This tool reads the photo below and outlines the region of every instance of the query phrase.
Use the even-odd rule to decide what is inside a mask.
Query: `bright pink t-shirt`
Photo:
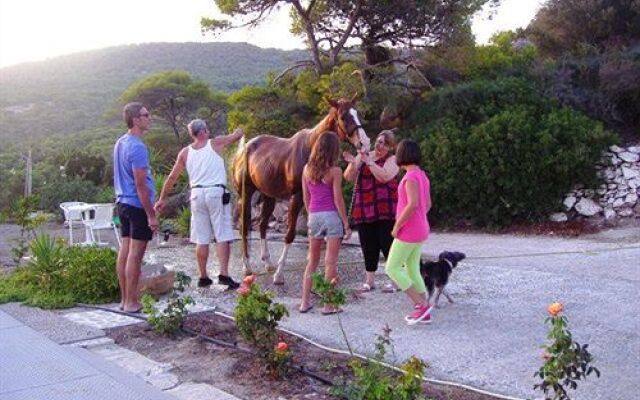
[[[397,238],[405,242],[414,243],[424,242],[428,237],[430,232],[430,228],[427,217],[427,199],[430,189],[430,182],[425,172],[420,169],[414,169],[407,172],[399,184],[398,201],[396,211],[396,220],[408,204],[408,198],[406,188],[406,182],[410,180],[417,184],[419,197],[418,206],[409,219],[398,231]]]

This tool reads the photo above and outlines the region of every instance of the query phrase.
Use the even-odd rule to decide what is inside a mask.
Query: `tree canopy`
[[[179,124],[196,115],[201,108],[209,106],[213,100],[212,94],[207,84],[203,81],[193,80],[190,74],[184,71],[166,71],[151,75],[132,84],[122,95],[122,102],[139,101],[143,103],[153,115],[163,120],[173,131],[175,135],[179,138]]]
[[[367,63],[388,62],[388,58],[381,60],[373,50],[380,46],[397,46],[405,48],[430,45],[445,40],[456,33],[459,28],[468,24],[471,16],[486,4],[497,5],[500,0],[451,0],[447,1],[427,0],[312,0],[308,1],[294,0],[214,0],[222,13],[242,21],[235,25],[228,21],[203,18],[201,22],[202,31],[215,32],[233,27],[259,24],[273,11],[285,5],[291,5],[292,32],[305,37],[311,60],[299,62],[299,66],[312,65],[317,73],[326,73],[338,64],[340,55],[351,46],[358,46],[364,51]]]
[[[583,52],[591,50],[600,51],[612,46],[628,45],[640,40],[640,0],[549,0],[539,11],[527,29],[535,43],[543,54],[554,56],[558,56],[566,52]]]

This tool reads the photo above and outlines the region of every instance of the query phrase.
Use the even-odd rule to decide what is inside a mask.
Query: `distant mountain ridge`
[[[264,85],[266,73],[272,70],[279,71],[294,62],[307,57],[304,50],[287,51],[276,49],[264,49],[244,43],[149,43],[145,44],[112,47],[61,56],[44,61],[21,64],[0,69],[0,139],[17,139],[19,134],[27,130],[37,135],[68,133],[101,125],[103,113],[113,106],[120,95],[133,82],[152,73],[169,70],[186,70],[195,78],[205,80],[213,90],[231,92],[248,85]]]

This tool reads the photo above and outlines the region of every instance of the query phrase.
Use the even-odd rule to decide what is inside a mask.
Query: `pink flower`
[[[551,359],[552,357],[552,355],[546,351],[544,351],[541,356],[543,360],[547,361]]]
[[[330,282],[333,287],[337,286],[339,282],[337,277],[333,278]]]
[[[240,286],[241,287],[237,289],[237,293],[243,296],[245,296],[249,294],[250,292],[250,288],[244,284]]]
[[[243,283],[248,286],[250,286],[254,283],[256,278],[255,275],[248,275],[243,279]]]
[[[275,350],[278,352],[284,353],[284,352],[288,351],[288,347],[289,348],[287,343],[281,341],[276,345]]]

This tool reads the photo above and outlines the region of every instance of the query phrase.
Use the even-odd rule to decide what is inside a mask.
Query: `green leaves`
[[[241,336],[245,340],[256,350],[258,355],[265,364],[270,372],[275,376],[279,376],[283,371],[284,364],[288,363],[289,357],[275,351],[278,340],[277,326],[279,321],[284,317],[289,315],[288,311],[284,305],[273,301],[273,293],[269,291],[262,291],[258,285],[254,283],[254,277],[246,277],[238,291],[239,295],[238,302],[234,313],[236,321],[236,326]]]
[[[572,341],[572,335],[568,327],[568,319],[564,316],[554,316],[546,319],[545,323],[551,325],[547,338],[551,341],[544,349],[543,357],[545,361],[541,367],[534,375],[543,381],[534,385],[534,389],[541,389],[545,395],[545,399],[564,400],[570,399],[567,389],[575,390],[578,386],[577,381],[582,380],[594,372],[600,378],[600,371],[591,365],[593,358],[587,349],[589,344],[580,345],[577,341]]]
[[[46,234],[40,234],[30,244],[30,249],[33,257],[26,265],[15,270],[9,277],[0,279],[0,302],[13,301],[23,301],[29,305],[45,308],[65,308],[70,307],[77,303],[97,304],[111,302],[117,300],[119,293],[116,272],[114,267],[116,263],[116,253],[111,249],[92,247],[81,247],[77,246],[67,247],[61,242]]]
[[[188,313],[187,306],[196,303],[191,296],[183,296],[182,294],[191,281],[191,278],[180,270],[176,275],[173,287],[169,294],[166,307],[161,311],[155,307],[156,301],[150,294],[144,294],[142,298],[143,310],[148,316],[147,322],[151,325],[156,332],[169,336],[176,336],[182,327],[185,318]]]

